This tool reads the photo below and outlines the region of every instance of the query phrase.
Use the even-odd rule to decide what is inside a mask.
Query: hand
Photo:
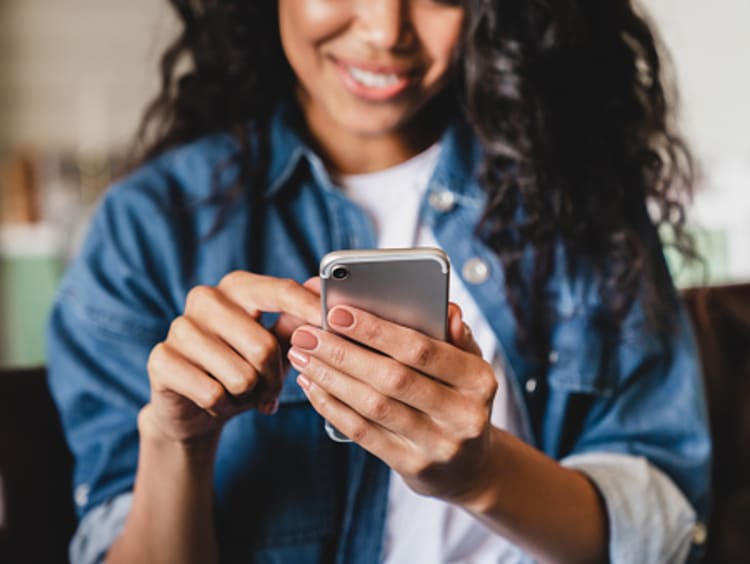
[[[217,287],[197,286],[187,296],[184,313],[173,321],[165,341],[154,347],[148,360],[148,372],[151,386],[151,401],[141,412],[139,426],[142,432],[156,433],[162,438],[183,442],[207,436],[215,436],[227,420],[238,413],[254,408],[269,415],[276,411],[283,378],[288,368],[282,350],[294,329],[302,323],[320,325],[320,308],[317,281],[311,280],[303,286],[293,281],[238,271],[224,277]],[[259,323],[260,313],[268,311],[282,314],[271,332]]]
[[[403,477],[406,483],[418,493],[437,497],[459,504],[468,501],[482,486],[492,447],[491,407],[497,388],[497,381],[492,367],[482,360],[479,349],[462,319],[459,307],[451,303],[449,310],[449,341],[442,342],[352,307],[339,306],[329,311],[328,324],[339,334],[329,333],[312,326],[300,326],[293,335],[288,357],[300,374],[298,381],[315,409],[338,429],[364,448],[380,458]]]

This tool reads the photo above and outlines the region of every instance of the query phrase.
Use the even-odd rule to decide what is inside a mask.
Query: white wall
[[[109,145],[124,143],[132,133],[145,102],[156,91],[156,64],[165,40],[170,36],[170,17],[164,0],[0,0],[0,146],[21,145],[44,149],[76,150],[82,145]]]
[[[682,92],[684,125],[691,142],[701,156],[708,161],[735,159],[750,160],[750,32],[750,0],[642,0],[643,4],[658,23],[665,41],[672,52]]]

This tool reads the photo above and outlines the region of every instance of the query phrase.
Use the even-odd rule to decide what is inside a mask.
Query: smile
[[[379,68],[373,67],[369,68],[338,60],[335,66],[345,88],[352,94],[367,101],[380,102],[385,102],[395,98],[405,91],[409,86],[415,82],[415,76],[414,72],[398,70],[391,68]]]

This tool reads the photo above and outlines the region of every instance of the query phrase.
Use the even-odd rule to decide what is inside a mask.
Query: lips
[[[417,74],[414,70],[401,67],[379,65],[334,59],[336,69],[345,87],[354,95],[368,101],[388,101],[397,97],[401,94],[415,82]]]

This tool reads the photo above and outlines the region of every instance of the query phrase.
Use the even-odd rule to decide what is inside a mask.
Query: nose
[[[407,45],[413,35],[413,31],[410,20],[409,7],[409,0],[359,0],[358,23],[363,39],[374,48],[391,50],[402,48]]]

